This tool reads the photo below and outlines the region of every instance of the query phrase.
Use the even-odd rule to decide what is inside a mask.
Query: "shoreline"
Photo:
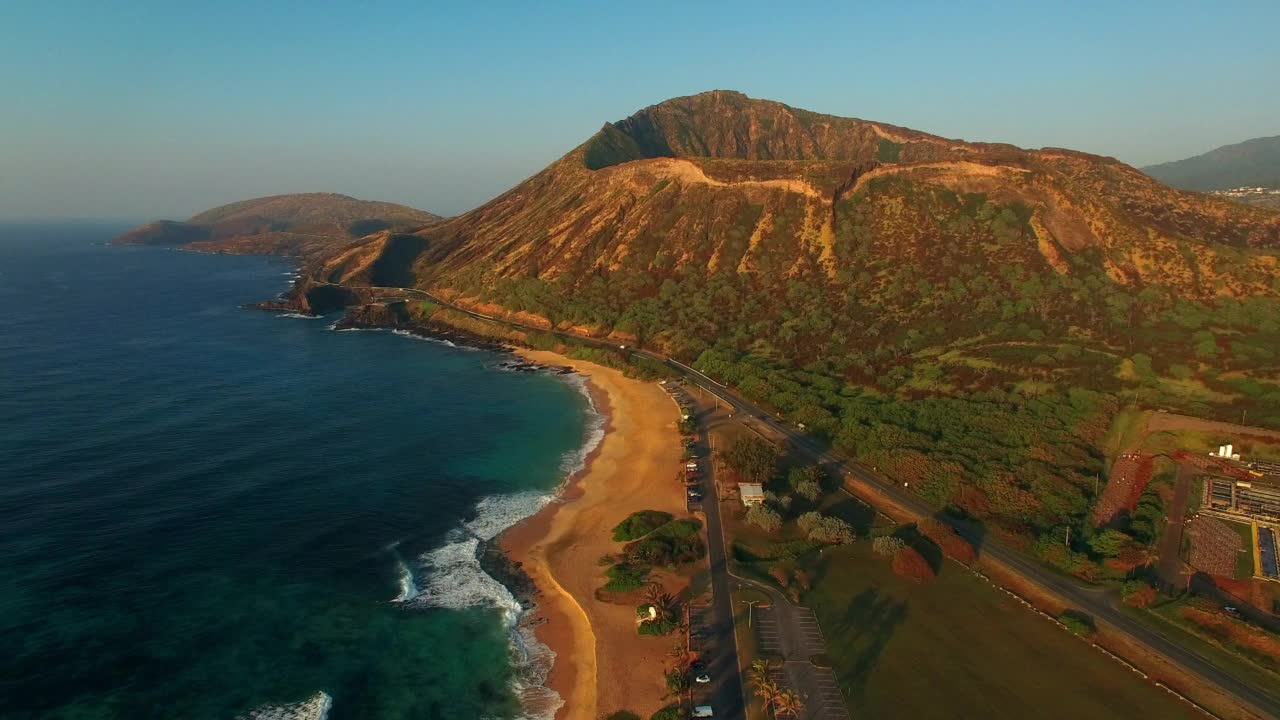
[[[603,582],[603,569],[598,562],[601,556],[619,550],[609,535],[613,526],[635,510],[652,508],[683,513],[683,496],[676,485],[661,483],[679,459],[678,432],[669,399],[654,386],[622,375],[619,371],[545,351],[514,348],[510,351],[527,361],[550,367],[571,367],[585,378],[585,389],[605,423],[603,437],[585,459],[583,467],[567,479],[553,502],[502,532],[496,539],[498,546],[536,587],[536,603],[525,615],[538,640],[555,654],[545,685],[564,701],[554,717],[558,720],[596,720],[599,714],[631,709],[645,717],[665,705],[665,680],[660,672],[669,644],[668,640],[641,636],[634,629],[634,607],[600,602],[594,592]],[[655,668],[651,677],[626,671],[645,666]]]
[[[669,704],[668,692],[662,670],[667,664],[671,640],[636,633],[634,605],[600,601],[595,594],[605,581],[601,558],[622,550],[611,538],[612,528],[634,511],[654,508],[680,517],[687,514],[682,487],[670,481],[681,458],[677,417],[669,397],[654,384],[624,376],[619,370],[435,322],[412,321],[378,308],[346,308],[331,330],[383,330],[462,348],[488,350],[508,357],[507,370],[582,378],[581,390],[602,422],[598,441],[567,474],[545,505],[484,541],[476,550],[482,571],[504,588],[521,608],[512,628],[513,642],[527,653],[531,644],[548,650],[542,684],[530,686],[558,696],[560,703],[552,716],[553,702],[535,701],[523,716],[551,720],[597,720],[602,715],[626,709],[646,717]],[[683,591],[688,578],[659,572],[652,578],[673,595]],[[307,312],[271,302],[243,307],[271,312]],[[634,673],[636,667],[653,667],[653,673]]]

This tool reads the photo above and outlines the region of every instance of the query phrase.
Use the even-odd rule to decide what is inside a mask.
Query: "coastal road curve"
[[[988,539],[967,537],[983,553],[1018,574],[1057,595],[1070,606],[1106,623],[1192,675],[1250,706],[1259,715],[1280,719],[1280,698],[1220,667],[1196,651],[1135,620],[1113,604],[1103,589],[1084,585],[1059,574],[1010,548]],[[537,327],[476,312],[416,289],[365,287],[372,290],[395,291],[420,297],[447,308],[480,319],[519,330],[553,334],[571,341],[607,349],[620,350],[661,363],[715,396],[731,407],[784,438],[812,460],[836,472],[847,481],[862,483],[893,502],[922,517],[931,516],[935,511],[928,504],[902,487],[879,476],[852,460],[838,455],[773,417],[768,412],[702,373],[676,360],[647,350],[621,346],[616,342]],[[726,575],[719,587],[728,587],[727,571],[722,565],[717,574]]]

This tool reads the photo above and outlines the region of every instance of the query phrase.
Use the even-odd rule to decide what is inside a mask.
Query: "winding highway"
[[[1056,595],[1069,606],[1104,622],[1190,674],[1245,703],[1263,717],[1280,718],[1280,697],[1227,671],[1193,649],[1177,642],[1127,615],[1105,589],[1083,585],[1059,574],[1012,549],[991,540],[967,536],[980,552],[1021,576]],[[401,293],[418,297],[472,317],[520,330],[548,333],[582,344],[625,352],[660,363],[715,396],[739,413],[746,414],[745,421],[757,423],[783,438],[813,461],[840,475],[846,483],[861,483],[921,518],[933,515],[934,509],[904,488],[877,475],[867,468],[818,444],[812,439],[776,419],[768,412],[702,373],[676,360],[647,350],[620,345],[615,342],[537,327],[476,312],[415,289],[342,286],[349,288]],[[727,587],[727,576],[716,583],[715,575],[727,573],[726,566],[713,564],[713,583],[719,589]]]

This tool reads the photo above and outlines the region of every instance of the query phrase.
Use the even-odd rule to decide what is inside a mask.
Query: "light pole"
[[[753,611],[755,603],[756,604],[760,601],[756,600],[748,600],[744,602],[746,602],[749,607],[748,624],[749,628],[752,627]]]

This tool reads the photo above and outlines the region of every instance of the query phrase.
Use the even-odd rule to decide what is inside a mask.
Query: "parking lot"
[[[774,608],[757,608],[753,613],[753,624],[760,649],[766,653],[783,654],[783,649],[778,620]]]
[[[811,609],[792,606],[785,611],[791,614],[787,624],[794,636],[784,643],[778,609],[773,607],[758,608],[753,612],[752,627],[760,650],[765,653],[789,656],[794,658],[771,670],[770,676],[779,686],[796,690],[806,701],[806,708],[800,718],[808,720],[846,720],[849,716],[835,674],[831,669],[819,667],[811,663],[807,658],[825,653],[825,642],[818,620]]]
[[[825,642],[820,626],[814,613],[810,608],[796,607],[792,611],[795,615],[794,624],[799,630],[800,635],[799,640],[804,652],[811,656],[826,653]]]
[[[769,678],[781,688],[789,688],[798,692],[805,700],[805,710],[799,715],[800,720],[849,720],[850,716],[845,706],[836,676],[831,669],[817,667],[806,661],[789,661],[770,670]]]

